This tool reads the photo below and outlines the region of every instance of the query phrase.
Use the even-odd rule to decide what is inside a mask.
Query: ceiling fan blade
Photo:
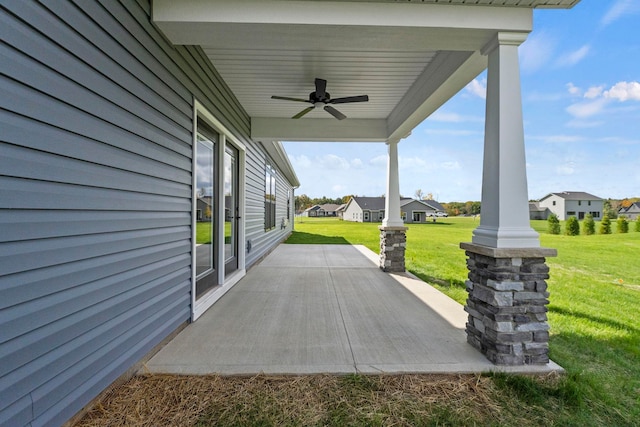
[[[292,117],[292,119],[298,119],[302,117],[308,113],[316,107],[314,105],[303,110],[297,114]]]
[[[275,96],[270,97],[273,99],[284,100],[300,102],[311,102],[307,99],[295,98],[289,97]]]
[[[328,105],[326,105],[323,109],[335,117],[336,119],[341,120],[345,119],[347,117],[346,116],[336,109]]]
[[[345,97],[332,99],[328,102],[331,104],[351,103],[354,102],[365,102],[369,101],[369,99],[368,95],[360,95],[362,96],[357,96]]]
[[[315,84],[316,90],[315,92],[318,99],[322,99],[325,97],[326,93],[326,89],[327,81],[323,79],[316,78],[315,80]]]

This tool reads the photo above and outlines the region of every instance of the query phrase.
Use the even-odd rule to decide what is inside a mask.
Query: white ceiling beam
[[[311,119],[267,118],[253,117],[251,121],[251,136],[253,140],[260,141],[306,141],[357,142],[386,142],[388,137],[387,128],[387,121],[383,119],[348,119],[341,121],[332,118],[322,119]]]

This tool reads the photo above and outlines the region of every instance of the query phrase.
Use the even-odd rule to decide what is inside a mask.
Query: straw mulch
[[[364,425],[406,426],[421,425],[469,425],[499,422],[500,407],[491,399],[494,384],[489,378],[473,375],[359,375],[337,376],[333,375],[228,377],[212,375],[206,376],[189,376],[149,374],[136,376],[120,387],[116,388],[78,422],[75,427],[106,426],[156,426],[263,425]]]

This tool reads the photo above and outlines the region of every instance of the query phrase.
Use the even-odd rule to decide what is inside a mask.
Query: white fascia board
[[[348,119],[341,121],[332,118],[322,119],[303,118],[299,119],[281,118],[270,118],[252,117],[251,122],[251,136],[254,141],[307,141],[330,142],[386,142],[388,138],[387,131],[387,121],[383,119]]]
[[[530,8],[495,7],[460,5],[365,2],[331,1],[314,2],[310,1],[255,0],[218,0],[214,2],[207,0],[153,0],[153,20],[157,22],[181,22],[252,23],[322,25],[393,27],[449,28],[476,29],[531,30]]]
[[[397,108],[390,114],[388,122],[388,129],[389,139],[401,139],[408,135],[412,130],[433,113],[463,88],[479,74],[487,68],[487,58],[476,51],[472,54],[455,70],[445,69],[437,70],[437,76],[440,80],[433,91],[431,90],[432,84],[427,81],[432,77],[428,69],[416,81],[413,88],[408,91],[404,99],[399,102]]]
[[[213,2],[206,0],[153,0],[153,20],[174,44],[188,44],[227,47],[231,46],[249,48],[281,48],[283,44],[313,49],[342,44],[347,40],[351,48],[406,49],[413,45],[434,50],[464,50],[477,43],[487,32],[504,31],[530,32],[532,28],[532,10],[527,8],[493,7],[482,6],[397,3],[281,1],[277,0],[220,0]]]
[[[285,150],[280,141],[262,141],[262,144],[272,160],[276,163],[280,172],[285,176],[292,187],[297,188],[300,186],[299,180]]]

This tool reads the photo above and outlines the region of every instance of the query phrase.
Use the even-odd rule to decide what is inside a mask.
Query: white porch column
[[[390,140],[387,142],[388,148],[388,158],[387,181],[385,204],[385,216],[380,227],[380,267],[383,271],[390,272],[405,272],[406,228],[401,217],[400,204],[398,160],[398,147],[399,140]]]
[[[530,227],[526,170],[518,52],[518,46],[526,39],[527,33],[498,33],[496,37],[483,48],[482,54],[488,55],[488,66],[482,197],[481,225],[473,232],[472,243],[493,248],[535,248],[540,246],[538,233]]]
[[[382,222],[382,227],[403,227],[404,223],[401,217],[399,183],[398,154],[398,146],[399,140],[391,140],[386,143],[388,146],[388,157],[387,180],[385,203],[385,216]]]

